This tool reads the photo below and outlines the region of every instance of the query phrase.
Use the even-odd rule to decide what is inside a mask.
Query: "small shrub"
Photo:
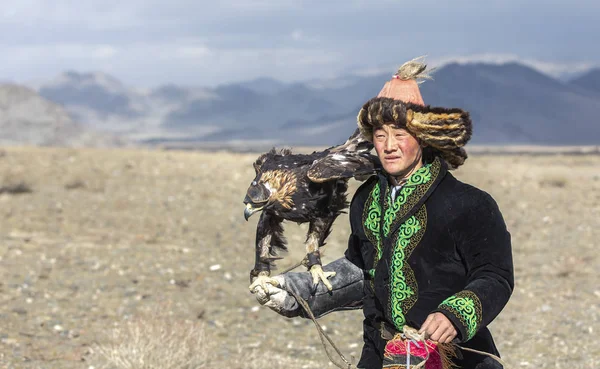
[[[0,186],[0,194],[4,193],[13,194],[24,194],[33,192],[33,191],[30,185],[23,181],[20,181],[12,183],[10,182],[4,184]]]
[[[86,188],[86,185],[84,181],[77,179],[67,182],[64,186],[64,188],[68,190],[82,189]]]
[[[162,317],[155,313],[151,316],[138,318],[131,321],[123,322],[120,327],[113,329],[107,343],[94,345],[90,362],[95,368],[112,369],[199,369],[207,367],[208,350],[203,324],[199,322],[185,321]]]
[[[541,179],[539,183],[543,187],[563,188],[566,187],[568,183],[568,179],[566,177],[562,176],[554,175],[556,176],[549,176],[542,179]]]

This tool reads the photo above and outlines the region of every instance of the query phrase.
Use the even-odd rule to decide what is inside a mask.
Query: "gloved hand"
[[[252,292],[260,304],[268,307],[279,314],[288,317],[294,317],[299,315],[299,310],[300,306],[296,300],[289,292],[284,289],[286,281],[284,275],[278,275],[271,278],[276,280],[279,285],[275,286],[269,283],[265,283],[266,290],[260,285],[255,286]]]
[[[332,271],[337,273],[330,280],[333,288],[331,292],[322,284],[314,285],[312,275],[308,272],[289,272],[272,278],[280,285],[276,286],[271,284],[259,285],[255,286],[253,291],[259,303],[270,308],[279,314],[288,317],[302,316],[307,318],[307,314],[289,291],[292,291],[307,302],[315,317],[320,317],[330,312],[340,310],[356,309],[361,307],[364,294],[363,285],[364,274],[362,270],[343,257],[323,267],[326,272]]]

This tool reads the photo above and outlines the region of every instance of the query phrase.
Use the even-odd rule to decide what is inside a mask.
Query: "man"
[[[382,368],[386,343],[407,325],[416,328],[428,338],[441,344],[453,342],[462,346],[497,355],[497,350],[487,326],[505,306],[513,290],[513,270],[510,237],[498,207],[490,195],[474,187],[458,181],[448,170],[461,166],[467,157],[463,147],[471,137],[471,123],[468,113],[458,109],[432,108],[424,105],[415,79],[426,76],[424,64],[414,61],[404,64],[391,81],[387,82],[378,96],[364,104],[358,115],[358,125],[365,138],[371,140],[382,165],[382,171],[368,180],[357,190],[350,206],[351,235],[345,257],[323,268],[338,273],[331,280],[334,290],[330,295],[319,286],[315,294],[305,273],[290,273],[276,278],[284,290],[269,285],[268,291],[255,289],[259,301],[286,316],[304,315],[295,302],[285,290],[293,290],[308,301],[317,316],[339,309],[361,306],[364,313],[364,345],[358,368]],[[460,368],[497,368],[501,366],[490,357],[470,352],[460,352],[452,362]]]

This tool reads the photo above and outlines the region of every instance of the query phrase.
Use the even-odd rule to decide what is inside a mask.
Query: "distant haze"
[[[7,108],[2,127],[6,139],[32,143],[22,137],[45,137],[47,131],[58,132],[54,127],[77,124],[77,128],[108,134],[125,142],[166,145],[174,147],[214,147],[239,149],[288,145],[300,146],[333,145],[344,142],[356,128],[356,116],[361,105],[378,93],[384,82],[390,79],[390,73],[370,75],[345,75],[332,79],[314,79],[305,83],[290,83],[270,78],[261,78],[220,85],[216,87],[189,87],[172,83],[140,91],[105,73],[85,73],[69,71],[39,85],[37,92],[29,90],[27,99],[16,93],[19,89],[7,88],[4,100]],[[426,103],[433,106],[461,108],[470,112],[474,127],[472,143],[506,145],[598,145],[600,141],[600,125],[596,114],[600,103],[600,69],[595,69],[568,81],[559,80],[528,66],[517,63],[494,64],[484,63],[459,64],[451,62],[434,72],[434,80],[420,85]],[[68,139],[70,130],[65,130],[47,144],[82,141]],[[48,111],[61,111],[56,119],[39,113],[39,105]]]

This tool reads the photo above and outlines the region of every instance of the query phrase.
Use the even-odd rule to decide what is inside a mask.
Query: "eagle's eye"
[[[267,202],[271,195],[271,192],[268,187],[269,186],[262,183],[258,183],[255,179],[251,184],[247,191],[246,202],[250,202],[254,204],[259,204]]]

